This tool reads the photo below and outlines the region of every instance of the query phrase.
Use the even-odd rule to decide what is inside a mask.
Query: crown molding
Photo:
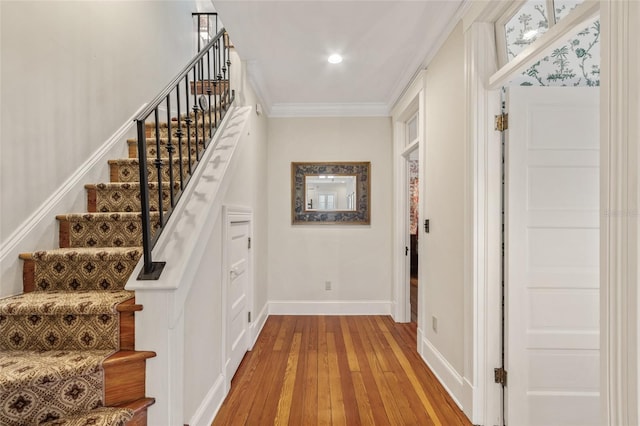
[[[277,118],[282,117],[369,117],[373,116],[377,117],[386,116],[390,116],[389,106],[385,103],[280,103],[271,105],[271,112],[268,116]]]
[[[266,116],[271,116],[272,101],[272,98],[265,80],[259,66],[258,61],[252,60],[245,62],[247,70],[247,77],[255,93],[264,109]]]
[[[417,52],[414,62],[406,68],[406,72],[397,81],[388,99],[389,110],[393,109],[408,89],[419,76],[420,72],[425,70],[442,47],[455,28],[462,20],[472,4],[472,0],[464,0],[457,8],[452,17],[443,28],[437,36],[433,37],[435,41],[422,52]]]

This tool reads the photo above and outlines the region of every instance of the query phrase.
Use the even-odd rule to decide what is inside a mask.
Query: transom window
[[[417,113],[406,122],[406,129],[407,139],[405,145],[407,146],[415,142],[418,138],[418,117]]]
[[[513,59],[555,24],[565,17],[577,6],[585,0],[528,0],[524,2],[519,2],[500,19],[496,23],[496,30],[499,43],[499,55],[501,64],[505,64]]]

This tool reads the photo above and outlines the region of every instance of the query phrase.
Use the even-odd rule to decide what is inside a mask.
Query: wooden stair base
[[[155,398],[142,398],[137,400],[117,405],[118,408],[126,408],[130,409],[134,411],[134,415],[132,419],[127,423],[127,426],[147,426],[147,412],[149,407],[155,403]]]
[[[117,406],[141,399],[145,399],[145,388],[146,372],[145,365],[147,359],[155,357],[157,353],[150,351],[136,351],[122,350],[115,353],[105,360],[103,364],[105,384],[105,406]]]

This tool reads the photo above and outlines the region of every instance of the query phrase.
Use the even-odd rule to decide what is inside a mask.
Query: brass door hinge
[[[504,114],[496,115],[495,118],[495,130],[502,132],[508,129],[508,115],[509,114],[505,113]]]
[[[506,370],[502,367],[498,368],[494,368],[494,379],[495,383],[501,384],[503,387],[506,386],[507,382],[507,374]]]

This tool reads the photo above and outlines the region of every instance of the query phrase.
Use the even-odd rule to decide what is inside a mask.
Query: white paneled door
[[[505,221],[505,367],[509,375],[505,389],[506,424],[519,426],[600,425],[599,376],[599,127],[598,88],[553,87],[511,87],[507,95],[509,126],[506,136]]]
[[[228,226],[227,239],[228,267],[227,292],[227,331],[226,335],[227,359],[226,369],[228,380],[233,376],[249,347],[249,310],[250,258],[249,254],[250,222],[246,221],[230,222]]]

